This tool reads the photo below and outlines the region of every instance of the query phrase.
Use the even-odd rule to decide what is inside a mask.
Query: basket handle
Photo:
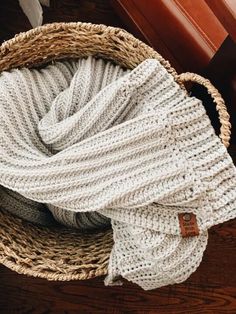
[[[216,109],[218,113],[219,117],[219,120],[221,124],[220,131],[220,136],[219,136],[222,142],[225,145],[226,149],[229,145],[231,133],[231,124],[229,120],[230,118],[224,101],[220,93],[219,92],[212,84],[209,80],[195,73],[187,72],[184,73],[178,75],[178,80],[181,84],[182,83],[189,81],[203,85],[207,90],[209,95],[212,97],[213,101],[216,105]]]

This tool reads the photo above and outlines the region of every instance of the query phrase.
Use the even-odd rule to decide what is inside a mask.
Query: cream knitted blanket
[[[111,63],[89,57],[77,61],[59,62],[42,69],[25,69],[3,72],[0,76],[0,130],[1,134],[0,161],[1,208],[28,220],[46,225],[53,223],[54,219],[69,226],[81,228],[101,228],[112,222],[114,243],[110,259],[107,284],[117,283],[120,276],[136,283],[145,289],[153,289],[161,286],[184,281],[199,265],[207,243],[207,231],[211,226],[236,217],[236,171],[232,161],[225,148],[215,134],[201,101],[186,94],[157,60],[146,60],[131,72]],[[185,237],[181,228],[181,212],[184,220],[194,220],[195,236]]]

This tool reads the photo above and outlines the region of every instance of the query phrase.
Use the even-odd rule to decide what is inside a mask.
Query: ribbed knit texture
[[[236,217],[236,171],[232,161],[225,148],[215,134],[201,101],[186,94],[157,60],[147,59],[131,72],[107,62],[90,58],[77,61],[59,62],[40,70],[21,69],[1,73],[0,80],[1,150],[0,155],[0,180],[3,196],[2,207],[26,219],[29,208],[38,213],[38,223],[50,224],[52,220],[51,214],[60,222],[69,226],[83,228],[105,227],[111,219],[114,235],[114,244],[109,265],[109,273],[105,283],[112,284],[121,276],[138,284],[145,289],[151,289],[185,280],[199,265],[207,243],[207,229],[216,224]],[[180,212],[192,212],[196,214],[200,235],[195,237],[181,238],[178,217]],[[21,209],[25,201],[27,211]]]

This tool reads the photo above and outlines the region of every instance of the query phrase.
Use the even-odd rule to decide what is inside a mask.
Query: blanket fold
[[[153,289],[161,286],[180,282],[188,278],[200,263],[207,243],[207,230],[214,225],[236,217],[236,170],[226,149],[216,135],[201,101],[186,94],[157,60],[148,59],[132,70],[126,70],[108,61],[89,57],[85,59],[57,62],[42,69],[18,69],[0,73],[0,130],[1,134],[0,161],[1,208],[30,221],[46,225],[53,224],[54,219],[67,226],[83,229],[104,228],[111,222],[114,234],[114,246],[111,254],[106,284],[112,284],[121,276],[138,284],[145,289]],[[179,213],[192,213],[196,215],[199,236],[182,238],[179,218]]]

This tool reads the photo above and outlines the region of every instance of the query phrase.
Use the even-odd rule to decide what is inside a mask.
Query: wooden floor
[[[211,314],[236,313],[236,219],[210,229],[209,243],[200,266],[197,270],[185,283],[166,287],[152,291],[145,292],[135,285],[127,283],[120,287],[104,287],[103,278],[80,282],[49,282],[45,280],[31,278],[13,273],[4,267],[0,266],[0,313],[6,314],[11,313],[111,313],[166,314]],[[63,0],[54,2],[54,11],[46,9],[45,22],[79,20],[125,27],[109,5],[109,1],[95,0]],[[30,26],[23,14],[19,10],[16,0],[0,1],[0,40],[2,41],[21,31],[27,30]],[[236,149],[232,146],[231,154],[236,162]]]

